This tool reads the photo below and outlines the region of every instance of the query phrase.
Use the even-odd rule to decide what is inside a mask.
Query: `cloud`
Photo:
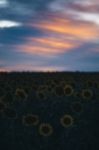
[[[17,51],[29,54],[49,55],[61,54],[62,53],[68,52],[78,47],[79,47],[87,42],[91,42],[93,43],[97,41],[99,33],[98,32],[98,28],[93,24],[86,22],[76,21],[69,18],[66,15],[58,13],[49,12],[48,11],[44,17],[41,13],[37,18],[35,21],[29,20],[29,22],[27,24],[28,27],[35,28],[39,31],[42,31],[42,35],[36,37],[30,36],[25,37],[24,40],[25,42],[18,44],[20,45],[15,45],[15,47],[13,48],[17,49]]]
[[[12,19],[10,18],[17,20],[25,21],[29,19],[29,17],[33,17],[34,15],[34,17],[37,15],[35,14],[39,12],[37,11],[45,10],[46,8],[46,3],[47,5],[49,0],[33,0],[29,1],[23,0],[0,0],[1,4],[0,6],[3,6],[1,7],[0,8],[0,18],[6,17],[5,18],[5,19],[7,18]],[[4,6],[6,7],[3,7]]]
[[[35,36],[33,37],[39,36],[43,33],[39,32],[35,27],[34,29],[30,27],[25,26],[22,22],[22,26],[10,28],[4,28],[4,30],[1,29],[0,32],[0,41],[1,45],[5,48],[3,49],[9,49],[10,52],[11,46],[12,46],[16,44],[21,44],[26,42],[26,39],[25,41],[24,37],[28,37]]]
[[[70,49],[71,49],[78,46],[79,44],[75,42],[67,40],[69,41],[67,42],[66,43],[65,37],[60,39],[59,35],[56,37],[54,37],[50,35],[49,36],[45,36],[37,37],[33,38],[35,37],[28,37],[26,41],[27,41],[27,42],[16,46],[15,48],[21,52],[28,53],[26,54],[31,54],[44,55],[42,56],[47,55],[47,56],[51,55],[54,56],[52,55],[63,53],[69,50]]]
[[[99,26],[99,13],[93,13],[81,12],[77,13],[79,12],[73,12],[75,11],[71,12],[75,15],[76,15],[76,19],[86,21],[91,22]]]
[[[34,5],[33,6],[32,4],[32,8],[30,7],[31,5],[28,5],[28,3],[25,3],[23,0],[23,3],[19,1],[14,0],[10,1],[12,0],[8,0],[4,2],[3,1],[2,6],[0,3],[0,19],[3,20],[15,20],[17,22],[23,22],[23,24],[26,20],[30,19],[28,18],[36,14],[35,7],[33,7]]]
[[[6,0],[0,0],[0,8],[4,8],[8,6],[8,1]]]
[[[49,6],[48,6],[51,11],[55,12],[59,12],[65,14],[65,15],[68,14],[68,16],[75,20],[79,20],[89,22],[91,22],[97,25],[99,25],[99,1],[95,0],[85,0],[81,1],[79,0],[69,1],[61,0],[58,0],[51,2]]]
[[[3,61],[0,65],[0,70],[11,71],[17,70],[21,71],[23,70],[27,71],[28,70],[32,71],[33,70],[38,71],[69,70],[89,70],[93,69],[94,70],[99,67],[98,55],[99,47],[98,42],[99,44],[99,26],[98,22],[99,10],[99,5],[97,0],[82,0],[84,1],[76,0],[33,0],[29,1],[23,0],[4,0],[0,1],[0,57]]]
[[[68,35],[75,36],[73,37],[79,38],[83,40],[90,40],[97,37],[98,35],[97,30],[98,32],[98,28],[96,26],[92,25],[91,24],[91,27],[89,23],[79,22],[80,21],[76,22],[71,20],[64,17],[65,16],[57,15],[59,16],[55,15],[57,16],[53,16],[53,18],[44,19],[40,21],[39,21],[36,23],[30,23],[30,26],[38,28],[44,31],[48,31]]]
[[[9,10],[11,11],[8,13],[12,14],[16,14],[17,16],[21,15],[19,16],[25,16],[25,17],[30,15],[30,17],[32,13],[32,17],[35,13],[35,7],[33,8],[32,6],[32,10],[28,5],[28,4],[17,2],[19,1],[10,1]]]
[[[7,28],[18,27],[22,25],[21,23],[7,20],[0,20],[0,28],[2,29]]]

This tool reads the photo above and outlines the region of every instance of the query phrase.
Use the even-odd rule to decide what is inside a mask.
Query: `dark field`
[[[99,73],[83,73],[77,72],[73,73],[69,72],[67,73],[64,72],[60,73],[0,73],[0,150],[6,149],[13,150],[51,150],[49,149],[58,150],[95,150],[98,146],[98,140],[97,135],[98,137],[99,123]]]

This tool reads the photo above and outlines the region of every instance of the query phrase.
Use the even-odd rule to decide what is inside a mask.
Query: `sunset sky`
[[[99,71],[99,0],[40,0],[0,0],[0,71]]]

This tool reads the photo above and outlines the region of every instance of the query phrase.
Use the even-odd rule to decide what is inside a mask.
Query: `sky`
[[[82,0],[84,1],[78,0],[0,0],[0,71],[99,71],[99,0]]]

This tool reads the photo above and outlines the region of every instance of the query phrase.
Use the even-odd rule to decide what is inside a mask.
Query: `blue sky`
[[[76,0],[17,0],[0,0],[0,71],[78,71],[99,71],[99,0],[82,0],[84,1]]]

